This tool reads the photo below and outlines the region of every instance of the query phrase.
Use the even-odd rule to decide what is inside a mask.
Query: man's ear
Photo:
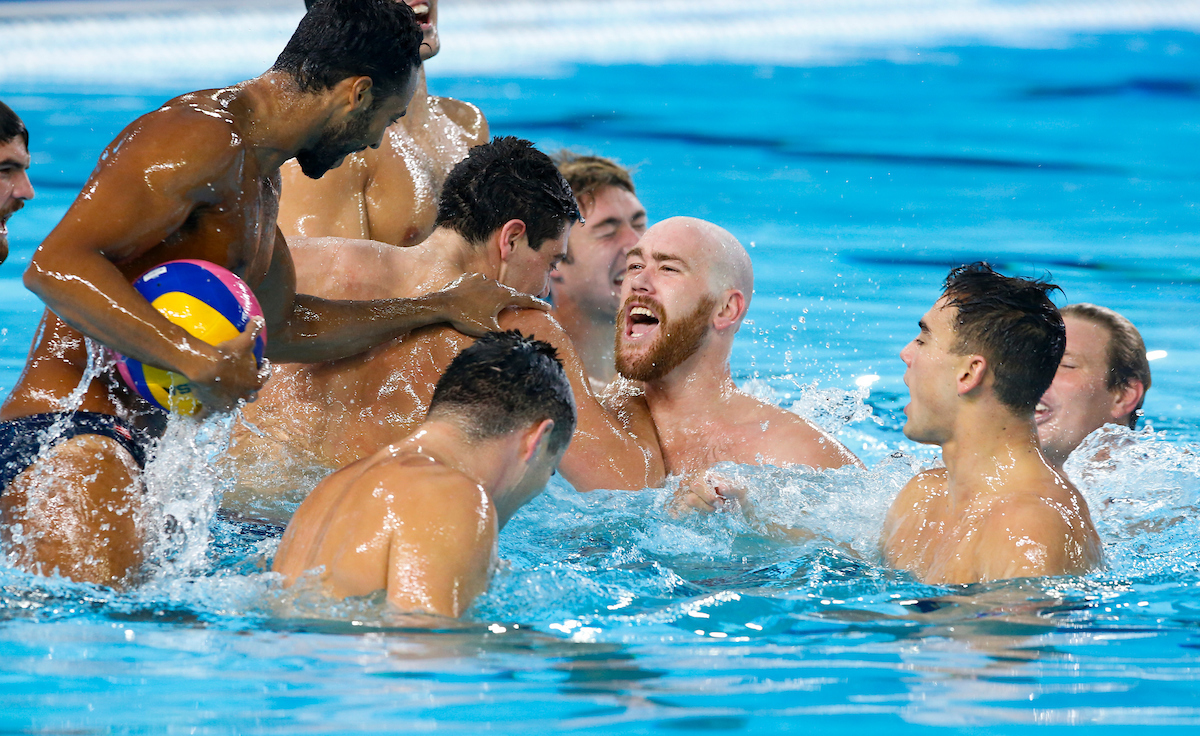
[[[717,330],[722,331],[732,326],[737,326],[744,316],[747,309],[747,304],[745,296],[740,290],[733,289],[726,292],[720,308],[713,320],[713,325]]]
[[[959,370],[956,382],[958,395],[962,396],[974,391],[983,384],[989,366],[986,358],[980,355],[972,355],[963,357]]]
[[[1131,379],[1126,385],[1120,386],[1112,391],[1113,403],[1110,415],[1115,420],[1120,420],[1126,418],[1137,409],[1145,394],[1145,388],[1141,381],[1136,379]]]
[[[530,463],[540,450],[545,449],[548,453],[548,448],[551,432],[555,425],[553,420],[545,419],[527,431],[520,448],[520,460],[525,463]]]
[[[499,252],[502,263],[508,261],[514,251],[520,246],[528,246],[527,229],[523,221],[515,219],[507,222],[501,227],[498,238]]]
[[[375,92],[372,78],[365,76],[352,78],[352,83],[350,88],[352,111],[359,112],[369,109],[373,103]]]
[[[366,76],[356,76],[343,79],[333,86],[332,90],[335,115],[336,114],[343,119],[369,109],[374,100],[375,89],[371,78]]]

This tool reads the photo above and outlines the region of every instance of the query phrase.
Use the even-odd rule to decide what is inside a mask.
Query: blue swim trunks
[[[0,423],[0,492],[10,484],[14,478],[30,466],[44,450],[62,441],[81,435],[94,434],[114,439],[132,455],[139,467],[144,468],[148,451],[155,438],[148,432],[136,429],[117,417],[106,414],[85,411],[37,414],[26,416]],[[47,429],[60,425],[51,442],[46,442]]]

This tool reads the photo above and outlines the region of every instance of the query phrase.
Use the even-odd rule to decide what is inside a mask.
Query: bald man
[[[729,361],[734,338],[748,310],[753,290],[753,269],[747,252],[729,232],[709,222],[679,216],[653,226],[628,254],[615,345],[616,368],[622,377],[639,383],[659,436],[667,472],[689,477],[686,504],[709,511],[724,503],[730,490],[717,483],[703,482],[704,471],[718,462],[731,461],[742,464],[786,466],[799,465],[825,470],[859,462],[845,446],[804,418],[757,399],[738,389],[732,380]]]

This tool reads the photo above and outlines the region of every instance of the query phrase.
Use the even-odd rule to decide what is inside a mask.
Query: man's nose
[[[17,180],[13,193],[14,197],[21,200],[28,200],[34,198],[35,192],[31,182],[28,176],[27,172],[22,171]]]
[[[645,268],[632,271],[626,271],[624,285],[632,291],[639,293],[646,293],[652,291],[650,281],[645,273]]]
[[[900,351],[900,358],[907,367],[911,367],[912,359],[912,352],[913,344],[911,342]]]

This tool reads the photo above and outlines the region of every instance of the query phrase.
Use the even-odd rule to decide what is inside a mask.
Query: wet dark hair
[[[551,453],[561,452],[569,442],[576,424],[576,408],[570,384],[554,347],[542,341],[525,337],[517,330],[488,333],[456,356],[437,383],[427,415],[430,419],[443,414],[460,417],[467,432],[473,439],[487,439],[503,435],[550,418],[555,422],[548,441]]]
[[[952,269],[945,281],[943,294],[949,307],[957,308],[955,326],[958,339],[954,352],[962,355],[979,354],[988,360],[994,377],[994,390],[1000,402],[1021,415],[1031,413],[1053,380],[1065,348],[1065,325],[1058,310],[1048,297],[1049,292],[1062,289],[1044,280],[1031,280],[1001,275],[983,261]]]
[[[315,0],[271,69],[292,75],[303,91],[310,92],[328,89],[344,79],[357,76],[369,76],[376,88],[376,104],[401,90],[421,63],[420,52],[423,36],[414,14],[407,4],[393,0]]]
[[[530,247],[538,251],[545,241],[560,234],[566,226],[581,219],[577,203],[569,185],[548,156],[534,147],[529,141],[510,136],[494,138],[491,142],[471,149],[467,157],[456,165],[447,178],[440,197],[436,225],[454,230],[470,242],[480,244],[510,220],[517,219],[525,224]]]
[[[20,136],[27,150],[29,142],[29,133],[23,122],[11,108],[0,100],[0,144],[6,144]]]
[[[1144,390],[1142,400],[1130,413],[1128,423],[1129,428],[1136,428],[1140,411],[1151,385],[1151,372],[1144,342],[1138,330],[1129,320],[1112,309],[1088,303],[1069,304],[1060,310],[1061,314],[1087,320],[1105,329],[1109,335],[1107,350],[1108,368],[1105,387],[1110,391],[1130,385],[1135,380],[1141,382]]]

